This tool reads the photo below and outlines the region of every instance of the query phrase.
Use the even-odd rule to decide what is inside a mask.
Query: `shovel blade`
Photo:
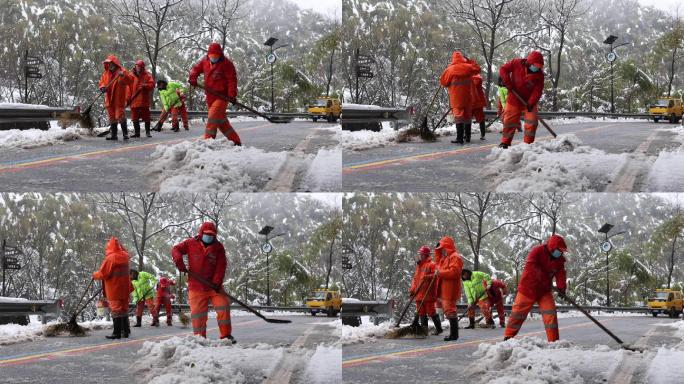
[[[293,322],[290,320],[276,319],[272,319],[266,318],[265,321],[271,323],[277,323],[284,324]]]

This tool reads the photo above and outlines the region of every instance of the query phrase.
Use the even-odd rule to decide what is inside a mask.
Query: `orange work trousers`
[[[150,122],[151,120],[151,115],[149,107],[137,107],[135,108],[131,108],[131,120],[135,122],[136,121],[142,120],[144,122]]]
[[[112,318],[128,317],[129,305],[128,300],[108,300]]]
[[[460,108],[452,107],[452,112],[454,116],[454,123],[457,124],[461,124],[470,123],[472,119],[472,112],[470,108],[464,108],[466,109]]]
[[[144,308],[146,305],[148,309],[150,314],[153,315],[155,314],[155,309],[154,300],[150,298],[149,299],[141,300],[136,303],[136,313],[135,313],[137,317],[141,317],[143,314]]]
[[[496,308],[497,313],[499,318],[499,323],[502,327],[505,326],[505,312],[503,300],[500,300],[494,303],[491,302],[489,303],[491,307]]]
[[[110,106],[106,107],[106,108],[110,124],[119,123],[123,123],[126,119],[124,106],[119,107],[115,107]]]
[[[239,136],[230,123],[227,118],[226,109],[228,105],[228,102],[221,99],[216,99],[209,108],[208,116],[204,138],[207,139],[216,139],[217,131],[219,130],[230,140],[236,145],[241,145],[241,141]]]
[[[534,143],[538,124],[538,109],[536,105],[531,113],[524,107],[517,107],[511,104],[507,104],[503,114],[503,130],[502,143],[510,146],[516,131],[520,128],[521,124],[520,120],[523,115],[525,120],[524,129],[524,142],[528,144]]]
[[[419,300],[417,303],[418,309],[418,315],[421,316],[427,316],[431,317],[435,315],[436,314],[435,301],[423,301],[422,304]]]
[[[445,318],[450,319],[457,319],[458,317],[458,311],[456,305],[456,300],[446,300],[442,299],[442,305]]]
[[[210,299],[217,316],[217,321],[221,338],[232,335],[232,329],[230,315],[230,301],[227,297],[212,290],[207,291],[189,290],[189,301],[191,312],[191,317],[194,335],[199,335],[206,338],[206,328],[208,316],[208,306]]]
[[[516,297],[504,335],[506,337],[513,337],[517,335],[529,312],[535,303],[533,299],[529,298],[519,292]],[[556,307],[552,293],[548,292],[541,297],[537,302],[542,316],[548,341],[553,342],[559,340],[559,334]]]
[[[171,118],[172,128],[179,128],[179,123],[178,118],[180,118],[183,124],[184,128],[189,128],[188,119],[187,109],[184,103],[181,106],[171,107],[169,111]],[[161,120],[161,124],[164,124],[166,120],[166,116]]]
[[[155,317],[159,318],[160,309],[161,311],[161,306],[164,305],[166,313],[167,321],[171,323],[172,317],[172,312],[171,299],[168,297],[157,297],[156,301],[155,312]]]
[[[485,117],[484,110],[481,106],[480,108],[476,108],[472,110],[472,115],[474,119],[478,124],[485,121]]]
[[[488,299],[482,299],[477,302],[478,306],[487,323],[491,323],[492,321],[491,307],[489,303]],[[474,306],[468,306],[467,317],[469,318],[475,318],[475,313]]]

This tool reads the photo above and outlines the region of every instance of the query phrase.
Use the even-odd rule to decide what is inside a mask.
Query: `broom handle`
[[[75,307],[77,309],[79,308],[85,296],[92,285],[94,281],[94,280],[92,277],[87,285],[87,286]],[[78,313],[79,311],[75,312]]]
[[[223,100],[231,103],[238,107],[239,107],[255,114],[260,117],[264,118],[270,122],[272,118],[248,106],[241,103],[234,98],[230,98],[211,89],[204,86],[204,84],[198,83],[197,87],[204,90],[208,93]]]
[[[431,288],[435,280],[436,280],[437,274],[433,274],[433,276],[431,280],[430,279],[430,284],[428,286],[427,290],[428,292]],[[423,296],[423,298],[420,303],[419,307],[421,307],[423,304],[425,300],[425,296]]]
[[[395,327],[399,327],[401,321],[405,315],[411,303],[414,299],[417,294],[418,291],[422,286],[424,282],[425,281],[421,281],[421,282],[417,288],[415,293],[411,295],[409,300],[403,310],[395,326]]]
[[[544,126],[552,135],[556,139],[557,135],[546,122],[545,120],[537,116],[538,121],[542,123]],[[527,103],[514,89],[510,89],[510,90],[519,100],[526,108],[528,108],[528,104]]]

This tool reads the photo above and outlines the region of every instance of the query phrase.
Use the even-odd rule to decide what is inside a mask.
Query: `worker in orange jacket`
[[[113,333],[105,337],[108,339],[120,339],[122,336],[126,338],[130,335],[130,326],[128,314],[129,306],[129,295],[134,290],[129,276],[129,254],[119,242],[116,237],[112,237],[106,245],[105,252],[105,257],[100,269],[92,274],[93,280],[102,280],[104,284],[104,291],[111,310],[111,314],[113,321]]]
[[[189,299],[193,329],[193,333],[206,338],[206,329],[208,314],[208,304],[210,300],[216,313],[221,339],[230,339],[234,344],[230,315],[230,302],[227,296],[221,293],[227,264],[224,246],[217,239],[217,230],[214,222],[205,222],[199,227],[198,235],[175,245],[172,250],[172,259],[180,272],[191,272],[210,282],[211,287],[189,275],[188,282]],[[188,258],[188,264],[187,268],[183,258],[186,254]]]
[[[487,104],[487,100],[484,93],[483,84],[483,79],[479,73],[472,77],[472,92],[471,96],[472,100],[472,114],[475,121],[479,124],[480,134],[480,140],[485,140],[485,119],[484,108]],[[466,126],[465,137],[465,141],[469,143],[471,134],[470,129]]]
[[[117,124],[121,125],[124,140],[128,140],[127,122],[125,112],[125,108],[127,100],[128,88],[133,84],[133,77],[127,70],[123,68],[118,58],[114,55],[110,55],[103,63],[104,69],[99,82],[100,91],[105,94],[105,107],[108,114],[110,126],[110,135],[105,140],[117,140]]]
[[[488,296],[490,307],[496,308],[498,314],[500,326],[503,328],[505,327],[505,319],[504,300],[508,293],[508,289],[506,284],[502,281],[497,279],[493,279],[490,286],[488,288]]]
[[[131,109],[131,118],[134,128],[134,134],[130,137],[139,139],[141,130],[140,123],[140,119],[144,124],[146,137],[151,137],[150,129],[151,127],[151,115],[150,111],[151,101],[151,94],[155,86],[154,80],[151,74],[146,70],[144,61],[138,60],[135,64],[133,71],[133,80],[132,84],[128,89],[127,99]]]
[[[172,310],[171,301],[175,299],[175,295],[171,291],[171,286],[175,285],[174,281],[162,275],[157,286],[156,305],[155,309],[155,313],[153,322],[152,326],[159,326],[159,315],[162,304],[165,306],[166,315],[167,319],[167,326],[172,326]]]
[[[443,339],[446,341],[454,341],[458,339],[458,316],[456,303],[460,300],[461,294],[461,273],[463,266],[463,261],[457,250],[453,239],[448,236],[444,236],[439,242],[435,249],[436,258],[441,261],[434,271],[438,277],[438,295],[441,300],[445,316],[449,320],[450,328],[450,334]]]
[[[517,335],[533,305],[537,303],[542,316],[548,341],[553,342],[559,339],[558,321],[555,302],[552,292],[554,277],[558,289],[561,295],[565,295],[566,283],[565,259],[563,255],[567,252],[567,246],[564,239],[559,235],[554,234],[543,244],[534,247],[528,255],[509,320],[504,335],[506,340]]]
[[[432,261],[430,257],[431,252],[430,248],[426,246],[422,246],[419,251],[419,255],[416,261],[417,265],[414,274],[410,290],[410,294],[414,297],[415,302],[417,306],[417,312],[414,318],[413,326],[417,328],[420,319],[420,326],[426,329],[428,328],[428,316],[431,318],[435,326],[434,335],[438,335],[443,332],[440,320],[436,313],[435,303],[437,298],[437,285],[435,272],[436,266]]]
[[[464,57],[460,51],[455,51],[452,55],[452,63],[445,69],[440,78],[440,84],[448,89],[450,100],[450,104],[455,120],[457,131],[457,138],[452,143],[464,144],[464,134],[471,131],[472,103],[471,93],[472,91],[472,77],[480,72],[480,66],[473,60]]]

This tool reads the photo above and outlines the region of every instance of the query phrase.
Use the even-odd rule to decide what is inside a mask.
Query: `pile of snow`
[[[359,151],[379,147],[384,147],[394,143],[400,131],[395,131],[389,124],[389,123],[384,122],[381,131],[377,132],[366,130],[353,131],[341,130],[338,131],[338,140],[343,149],[357,151]]]
[[[51,321],[44,325],[39,321],[37,316],[30,316],[30,321],[28,325],[8,324],[0,325],[0,346],[13,344],[23,342],[32,341],[44,338],[44,328],[57,323],[57,320]],[[88,330],[97,330],[101,329],[112,328],[112,321],[100,320],[94,320],[77,323],[82,327]]]
[[[252,192],[258,189],[275,176],[287,158],[287,152],[266,152],[258,148],[236,146],[228,140],[197,140],[195,141],[185,141],[171,145],[159,145],[151,156],[153,160],[150,173],[157,176],[160,192],[180,192],[212,190],[217,192],[224,191],[248,191]]]
[[[608,154],[600,150],[585,145],[573,134],[568,135],[559,135],[556,139],[538,141],[530,145],[520,143],[507,149],[493,148],[487,159],[487,165],[483,168],[482,172],[485,177],[493,181],[492,186],[497,192],[530,192],[559,191],[563,190],[576,192],[600,190],[611,181],[627,159],[627,154]]]
[[[325,192],[333,192],[342,190],[342,177],[341,173],[342,165],[342,150],[338,147],[329,149],[321,148],[311,162],[304,180],[304,189],[308,191]]]
[[[341,328],[341,336],[340,341],[342,345],[347,345],[361,343],[372,342],[373,339],[384,338],[388,332],[394,329],[392,323],[388,321],[375,326],[368,318],[362,318],[362,324],[357,327],[339,324]]]
[[[680,382],[684,376],[679,368],[684,360],[684,321],[675,321],[677,322],[661,324],[663,326],[674,329],[673,336],[682,339],[680,343],[671,348],[662,347],[657,349],[655,357],[651,361],[647,374],[647,383],[660,384]]]
[[[52,127],[47,131],[36,129],[21,130],[15,129],[0,131],[0,149],[14,149],[12,148],[28,149],[68,142],[80,139],[87,133],[79,128],[71,128],[63,129],[59,127]]]
[[[650,169],[647,181],[648,190],[654,192],[679,192],[684,190],[684,167],[681,166],[684,164],[684,148],[680,148],[672,151],[661,151]],[[658,129],[664,131],[675,133],[675,139],[684,145],[684,127],[678,127],[674,128]]]
[[[330,383],[337,383],[342,382],[342,348],[339,346],[327,346],[319,345],[307,364],[305,374],[306,382],[319,384]]]
[[[546,341],[539,338],[519,338],[493,344],[482,343],[478,346],[478,350],[473,354],[473,363],[467,367],[467,373],[475,382],[492,384],[531,383],[548,383],[567,384],[598,383],[605,382],[610,377],[625,353],[634,353],[622,350],[614,350],[604,345],[598,345],[590,349],[577,346],[568,341],[562,340],[552,343]]]
[[[279,348],[266,344],[239,344],[233,345],[227,340],[211,340],[193,336],[175,337],[158,342],[145,342],[138,352],[138,359],[133,366],[134,370],[141,376],[142,382],[159,384],[204,383],[241,383],[258,381],[269,376],[283,355],[283,348]]]

